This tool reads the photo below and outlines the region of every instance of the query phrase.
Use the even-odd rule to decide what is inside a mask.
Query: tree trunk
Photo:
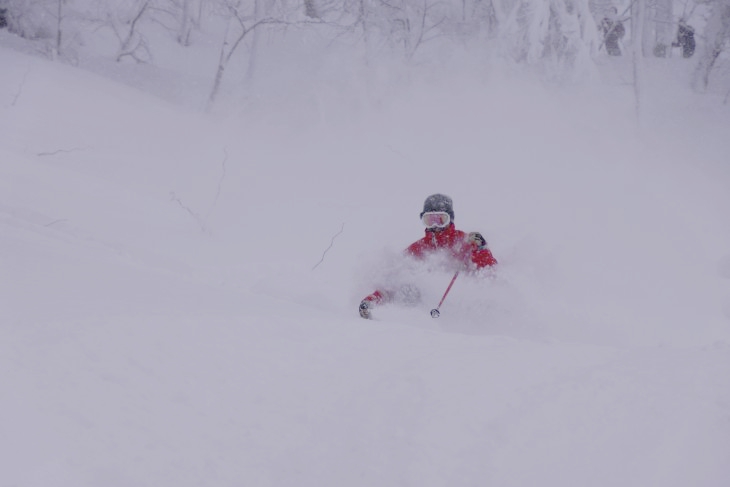
[[[206,106],[206,111],[209,111],[212,107],[219,92],[223,77],[225,69],[225,64],[222,59],[218,66],[215,77],[213,86],[209,95]]]
[[[247,69],[245,77],[245,84],[248,86],[252,86],[255,74],[260,43],[261,29],[255,29],[252,33],[251,47]],[[255,24],[261,20],[263,11],[262,6],[262,0],[254,0],[254,16],[253,23]]]
[[[642,107],[641,101],[644,81],[644,74],[643,65],[644,61],[643,50],[643,29],[645,24],[646,8],[646,0],[635,0],[632,7],[632,33],[633,69],[635,104],[635,108],[638,122],[641,123]]]
[[[180,30],[178,36],[178,42],[184,46],[188,46],[189,44],[191,22],[190,15],[190,4],[191,0],[182,0],[182,8],[180,26]]]
[[[138,62],[141,60],[136,56],[135,52],[140,45],[140,43],[133,46],[133,42],[135,41],[136,27],[138,23],[146,11],[149,6],[150,0],[146,0],[142,5],[132,21],[131,21],[127,36],[121,43],[119,52],[115,61],[119,62],[126,56],[130,56]]]
[[[57,29],[56,38],[55,53],[56,57],[61,55],[62,41],[62,28],[63,6],[63,0],[57,0]]]
[[[319,15],[317,7],[314,0],[304,0],[305,8],[305,14],[308,18],[319,19]]]
[[[220,51],[219,61],[215,76],[213,85],[206,104],[206,111],[209,111],[212,107],[218,95],[220,88],[227,63],[226,47],[228,44],[228,34],[230,26],[230,18],[226,24],[226,25],[226,26]]]
[[[655,9],[655,27],[656,31],[655,44],[653,48],[656,55],[662,57],[668,57],[671,50],[671,45],[676,34],[676,26],[673,17],[673,0],[658,0]]]

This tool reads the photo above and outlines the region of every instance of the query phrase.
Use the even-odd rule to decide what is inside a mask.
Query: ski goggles
[[[425,212],[422,216],[422,221],[424,225],[428,228],[443,228],[449,225],[451,219],[448,213],[444,212]]]

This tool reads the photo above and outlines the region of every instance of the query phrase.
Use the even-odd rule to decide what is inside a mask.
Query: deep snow
[[[725,487],[730,477],[730,201],[730,112],[717,96],[690,94],[680,82],[663,84],[667,70],[682,72],[676,59],[650,66],[652,90],[645,92],[641,124],[636,122],[630,87],[615,84],[550,91],[517,81],[446,75],[368,100],[342,104],[347,94],[318,92],[312,103],[205,116],[90,73],[2,48],[3,68],[0,78],[0,347],[0,486],[73,486],[520,486],[548,485]],[[357,317],[357,302],[391,271],[399,251],[422,233],[417,216],[424,198],[435,191],[454,197],[457,227],[484,232],[500,264],[494,277],[458,279],[437,321],[428,316],[451,276],[407,268],[397,278],[420,283],[425,301],[417,308],[383,307],[372,322]]]

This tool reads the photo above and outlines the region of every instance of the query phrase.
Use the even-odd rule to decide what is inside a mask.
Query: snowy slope
[[[651,485],[725,487],[730,474],[730,229],[727,225],[730,139],[727,108],[679,90],[647,94],[644,125],[636,127],[629,93],[615,87],[562,96],[515,82],[485,86],[470,79],[414,83],[409,90],[346,118],[345,109],[323,99],[316,107],[275,107],[263,117],[205,118],[94,75],[2,49],[5,69],[0,77],[0,357],[0,480],[12,486],[407,486]],[[459,278],[438,321],[428,315],[451,277],[412,269],[396,278],[417,280],[426,299],[420,308],[379,308],[377,322],[359,319],[356,304],[384,276],[400,249],[421,235],[417,215],[424,197],[438,190],[454,197],[458,227],[484,232],[501,264],[493,280]]]

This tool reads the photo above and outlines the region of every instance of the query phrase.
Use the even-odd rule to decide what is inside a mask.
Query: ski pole
[[[446,290],[437,307],[431,310],[430,314],[431,314],[432,318],[437,318],[441,315],[439,310],[449,292],[453,285],[460,272],[461,271],[456,271],[449,284]]]

